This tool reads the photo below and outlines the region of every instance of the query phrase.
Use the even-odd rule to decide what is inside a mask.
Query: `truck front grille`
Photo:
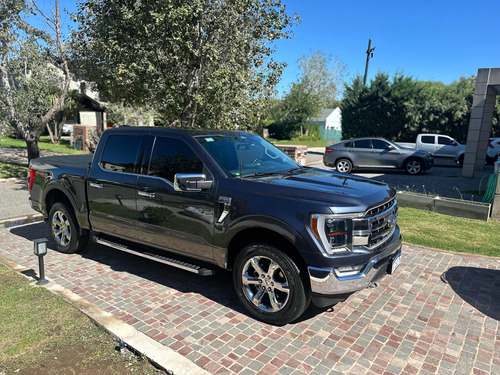
[[[388,201],[375,207],[368,209],[362,217],[353,219],[353,250],[356,250],[376,252],[384,245],[386,241],[390,239],[395,230],[398,213],[397,199],[393,198]]]

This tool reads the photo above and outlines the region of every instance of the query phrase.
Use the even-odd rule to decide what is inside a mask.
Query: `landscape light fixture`
[[[39,263],[39,279],[36,283],[36,285],[45,285],[49,282],[45,279],[44,273],[45,275],[44,268],[44,262],[43,258],[47,253],[47,246],[48,240],[45,238],[39,238],[41,239],[37,239],[33,240],[34,246],[34,253],[37,257],[38,255]]]

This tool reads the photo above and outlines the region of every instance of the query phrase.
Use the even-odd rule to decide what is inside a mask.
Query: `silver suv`
[[[336,168],[338,172],[349,173],[356,168],[381,168],[401,169],[412,175],[417,174],[432,167],[434,163],[434,161],[430,153],[425,151],[405,148],[397,145],[383,138],[366,137],[351,139],[326,147],[323,161],[325,165]]]

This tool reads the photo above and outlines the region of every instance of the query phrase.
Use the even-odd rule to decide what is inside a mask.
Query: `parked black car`
[[[83,250],[92,234],[97,243],[206,276],[213,274],[215,268],[232,270],[235,289],[240,300],[254,316],[272,324],[285,324],[299,317],[311,301],[318,306],[328,306],[345,299],[349,294],[369,286],[397,268],[401,259],[401,237],[397,223],[397,203],[394,190],[379,182],[329,171],[300,166],[268,142],[257,136],[245,132],[229,131],[186,131],[173,129],[121,127],[104,132],[94,155],[57,156],[31,160],[28,182],[32,207],[46,216],[51,237],[59,251],[69,253]]]
[[[351,139],[326,147],[323,161],[325,165],[336,168],[337,172],[350,173],[354,168],[401,169],[412,175],[420,173],[430,168],[435,164],[431,154],[425,151],[404,148],[383,138],[366,137]]]

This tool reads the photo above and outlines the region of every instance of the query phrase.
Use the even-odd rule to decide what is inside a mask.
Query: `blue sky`
[[[285,92],[290,83],[296,80],[298,73],[296,60],[302,56],[317,50],[336,56],[347,66],[348,82],[357,74],[363,75],[366,59],[366,51],[369,37],[376,49],[370,62],[368,78],[372,78],[379,70],[391,74],[401,72],[416,79],[441,81],[447,84],[464,76],[476,75],[478,68],[500,67],[500,33],[496,29],[500,12],[500,0],[401,0],[397,1],[391,0],[368,1],[364,0],[341,1],[327,0],[282,0],[289,12],[298,13],[302,23],[294,28],[295,35],[292,39],[277,41],[275,59],[289,63],[278,87],[280,93]],[[60,0],[60,7],[76,11],[75,1],[67,0]],[[54,3],[49,0],[41,0],[41,6]],[[62,16],[68,21],[68,16]]]
[[[325,54],[331,54],[341,59],[347,67],[349,75],[347,82],[357,74],[364,75],[368,38],[372,39],[372,46],[376,47],[373,57],[370,61],[368,79],[372,78],[379,70],[392,75],[399,71],[416,79],[440,81],[447,84],[464,76],[476,75],[478,68],[500,67],[500,33],[497,29],[500,4],[499,0],[457,0],[451,1],[409,0],[389,1],[385,0],[373,1],[284,0],[288,10],[299,14],[302,22],[295,30],[295,37],[291,40],[284,40],[277,43],[276,58],[289,64],[284,73],[280,85],[280,91],[284,90],[295,80],[298,74],[296,60],[310,51],[322,50]]]

